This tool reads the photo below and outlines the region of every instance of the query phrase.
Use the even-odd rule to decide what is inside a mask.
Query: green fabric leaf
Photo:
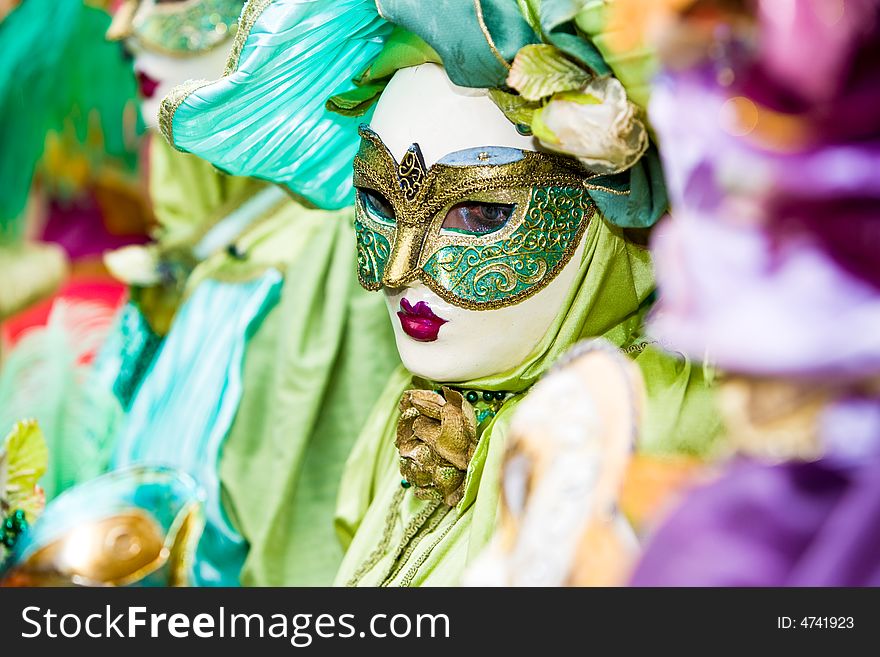
[[[589,40],[593,33],[581,34],[574,23],[576,17],[580,17],[584,12],[598,4],[604,12],[605,0],[520,0],[521,11],[528,17],[532,17],[540,23],[536,29],[542,35],[543,41],[557,47],[567,55],[601,75],[607,75],[612,72],[599,49]]]
[[[399,69],[415,66],[426,63],[442,64],[440,57],[433,48],[417,35],[399,27],[395,27],[385,44],[383,49],[373,63],[354,80],[356,85],[364,85],[389,78]]]
[[[346,116],[356,117],[364,115],[372,105],[376,102],[386,86],[386,82],[372,83],[356,87],[349,91],[335,95],[328,99],[326,106],[327,110]]]
[[[538,101],[555,93],[580,89],[588,83],[591,77],[589,73],[564,56],[561,50],[551,45],[540,44],[526,46],[519,50],[514,60],[507,81],[508,85],[517,90],[524,99],[531,101]]]
[[[586,93],[579,91],[568,91],[555,94],[551,100],[556,101],[561,101],[570,102],[582,105],[600,105],[603,101],[596,96],[590,93]]]
[[[519,4],[510,0],[482,0],[478,3],[471,0],[378,0],[381,13],[388,21],[416,34],[436,50],[450,79],[457,85],[473,88],[489,88],[503,86],[508,73],[508,64],[523,46],[538,43],[540,39],[524,16]]]
[[[591,190],[590,194],[607,221],[622,228],[647,228],[654,225],[668,210],[668,197],[661,165],[656,149],[652,146],[633,167],[622,173],[611,176],[597,178],[589,182],[593,185],[607,188],[614,191]]]
[[[526,21],[534,31],[537,34],[541,34],[542,31],[540,17],[540,0],[516,0],[521,12]]]
[[[29,522],[34,521],[42,506],[41,497],[34,492],[38,481],[47,470],[48,452],[43,434],[35,420],[19,421],[5,440],[6,476],[5,498],[12,510],[23,509]]]
[[[540,111],[535,111],[532,116],[532,120],[530,123],[533,135],[541,141],[545,143],[559,145],[561,142],[555,133],[544,122]]]
[[[519,95],[505,92],[498,89],[489,89],[488,94],[498,107],[512,123],[530,126],[532,122],[533,113],[540,108],[541,104],[535,101],[529,101]]]

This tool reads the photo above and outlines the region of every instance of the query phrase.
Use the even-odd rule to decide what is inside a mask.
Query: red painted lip
[[[142,71],[136,71],[137,82],[140,94],[143,98],[148,99],[152,98],[154,96],[159,85],[159,82],[150,77],[150,76]]]
[[[403,331],[410,337],[417,341],[424,342],[431,342],[436,340],[441,326],[448,321],[437,316],[426,302],[420,301],[413,305],[404,297],[400,302],[400,310],[397,314]]]

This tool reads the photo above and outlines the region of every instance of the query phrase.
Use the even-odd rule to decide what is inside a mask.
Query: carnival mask
[[[399,288],[418,280],[451,305],[473,310],[487,310],[514,305],[543,289],[570,260],[595,209],[583,183],[584,173],[573,161],[547,154],[502,147],[483,147],[449,154],[428,170],[417,143],[410,147],[399,165],[375,133],[362,127],[362,145],[354,163],[354,182],[358,189],[357,220],[359,281],[365,289]]]
[[[115,11],[113,22],[107,33],[107,39],[125,41],[126,49],[132,54],[142,102],[141,109],[144,120],[151,129],[158,128],[158,113],[161,100],[172,88],[189,80],[210,80],[218,78],[224,71],[229,52],[229,39],[234,35],[244,0],[124,0]]]
[[[439,66],[428,64],[397,72],[382,97],[371,127],[361,127],[361,146],[354,163],[354,183],[357,189],[356,218],[359,281],[367,290],[384,290],[394,322],[399,350],[405,365],[414,373],[436,381],[462,381],[503,372],[525,360],[560,311],[578,268],[582,239],[596,208],[588,193],[590,175],[574,160],[533,150],[532,139],[519,133],[481,90],[456,88]]]

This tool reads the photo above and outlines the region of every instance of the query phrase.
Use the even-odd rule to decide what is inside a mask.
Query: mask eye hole
[[[505,226],[510,219],[516,206],[512,204],[502,204],[468,201],[453,206],[447,213],[441,228],[472,235],[485,235],[499,230]]]
[[[389,201],[380,193],[374,190],[363,188],[358,188],[357,193],[360,200],[366,210],[372,215],[379,220],[388,223],[395,223],[395,213],[393,208]]]

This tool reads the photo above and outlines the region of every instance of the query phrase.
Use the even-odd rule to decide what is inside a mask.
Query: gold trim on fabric
[[[346,583],[345,587],[356,587],[360,581],[367,573],[375,567],[382,558],[391,542],[392,534],[400,505],[404,498],[406,490],[401,487],[395,493],[386,516],[382,537],[379,543]]]
[[[178,150],[182,150],[175,145],[173,137],[173,124],[174,114],[182,103],[187,99],[190,94],[203,87],[212,84],[212,81],[206,80],[193,80],[174,87],[162,100],[159,111],[158,122],[160,132],[171,145]]]
[[[437,529],[455,507],[439,505],[411,541],[401,556],[397,561],[396,566],[380,585],[382,587],[389,587],[407,565],[410,559],[417,550],[423,539]],[[417,559],[414,565],[410,567],[398,587],[408,587],[412,579],[434,549],[454,525],[457,517],[452,521]]]
[[[241,52],[248,37],[254,25],[264,10],[268,7],[272,0],[248,0],[243,9],[235,34],[232,48],[222,77],[226,77],[237,69]],[[182,151],[174,142],[173,127],[173,121],[174,115],[179,106],[184,103],[190,94],[200,88],[217,82],[202,80],[188,82],[173,88],[162,101],[159,116],[159,129],[168,142],[176,149]]]
[[[453,519],[443,530],[432,543],[419,557],[416,561],[409,569],[399,584],[400,587],[410,587],[413,580],[422,566],[430,556],[433,551],[454,527],[460,517],[456,515]],[[452,509],[448,509],[445,514],[441,517],[438,526],[444,521]]]
[[[491,51],[497,59],[508,71],[511,70],[511,66],[505,59],[498,50],[490,33],[487,25],[485,21],[481,4],[481,0],[474,0],[474,4],[477,21]]]
[[[400,560],[403,554],[412,541],[421,531],[426,524],[442,505],[442,499],[427,500],[423,509],[412,518],[404,530],[403,534],[397,546],[392,554],[392,558],[388,568],[383,574],[380,582],[384,582]],[[405,497],[401,497],[399,501],[395,504],[393,503],[391,508],[392,514],[388,516],[395,519],[399,513],[399,507]],[[381,556],[385,556],[384,549]],[[406,489],[400,488],[405,493]],[[393,524],[391,528],[393,531]]]
[[[224,77],[230,74],[236,70],[238,66],[241,53],[248,37],[254,25],[265,9],[271,4],[272,0],[249,0],[245,5],[239,20],[238,26],[224,72]]]

